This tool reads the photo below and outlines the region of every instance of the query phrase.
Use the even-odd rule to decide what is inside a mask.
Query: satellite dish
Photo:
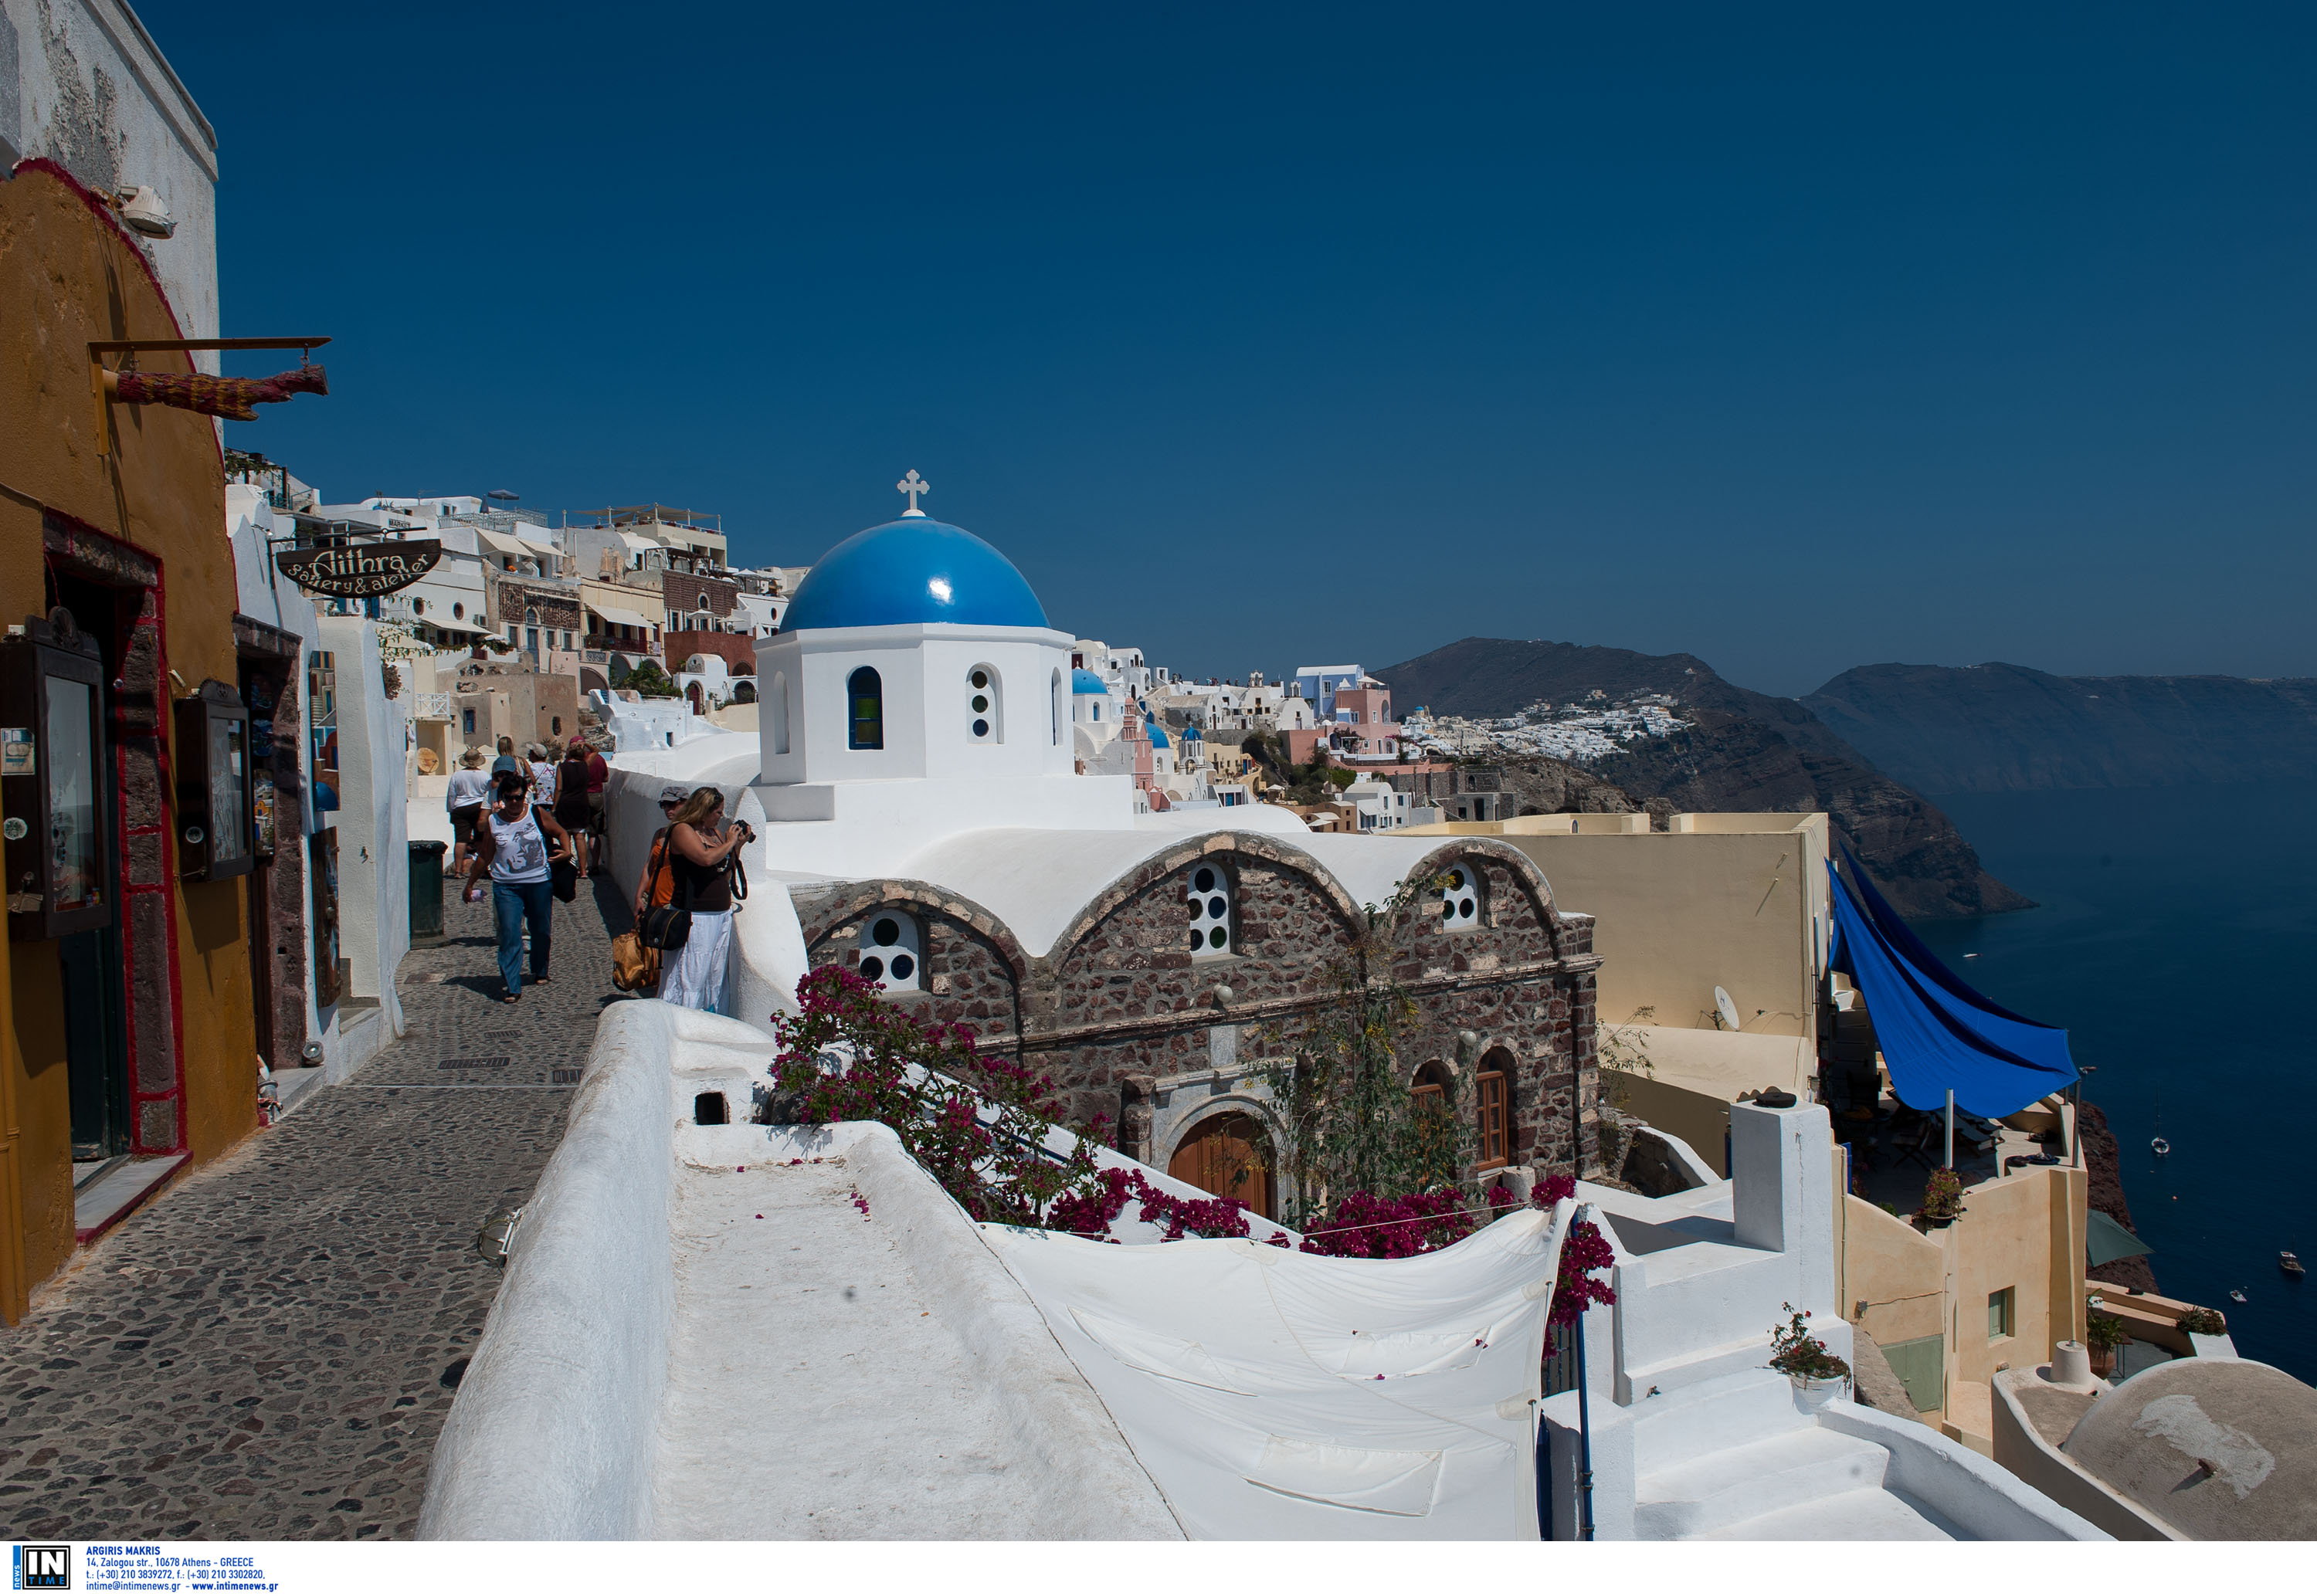
[[[1722,1028],[1735,1032],[1741,1028],[1737,1010],[1729,994],[1719,985],[1713,989],[1717,1013]]]

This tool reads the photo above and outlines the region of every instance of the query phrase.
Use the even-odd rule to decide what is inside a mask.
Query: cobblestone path
[[[571,1089],[609,1001],[607,915],[628,919],[608,877],[573,904],[555,905],[552,982],[501,1004],[487,903],[470,907],[446,891],[447,944],[410,953],[400,970],[407,1033],[344,1083],[318,1089],[281,1122],[178,1185],[89,1249],[40,1293],[22,1324],[0,1333],[0,1538],[355,1538],[413,1535],[434,1443],[501,1278],[472,1244],[495,1208],[525,1199],[560,1137]]]

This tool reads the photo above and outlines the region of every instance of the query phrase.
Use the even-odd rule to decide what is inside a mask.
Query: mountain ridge
[[[1999,661],[1964,668],[1886,663],[1842,672],[1802,700],[1819,719],[1894,777],[1926,793],[1958,793],[2235,784],[2317,779],[2317,679],[2178,675],[2060,676]]]
[[[1498,719],[1541,702],[1569,703],[1597,691],[1614,699],[1658,692],[1675,700],[1690,726],[1668,736],[1637,738],[1586,768],[1623,789],[1639,808],[1654,798],[1687,810],[1824,810],[1901,912],[1919,917],[1953,918],[2032,906],[2029,900],[1988,873],[1951,821],[1927,799],[1880,769],[1798,700],[1775,698],[1731,684],[1693,654],[1654,655],[1597,646],[1469,638],[1374,673],[1392,688],[1402,710],[1422,704],[1434,713]]]

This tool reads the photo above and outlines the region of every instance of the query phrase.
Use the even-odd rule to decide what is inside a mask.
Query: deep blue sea
[[[2034,911],[1915,927],[1937,953],[1987,994],[2026,1016],[2067,1028],[2088,1098],[2103,1108],[2119,1140],[2126,1196],[2162,1293],[2223,1309],[2239,1351],[2317,1384],[2317,1276],[2289,1279],[2276,1264],[2280,1247],[2317,1264],[2317,788],[2259,786],[1957,796],[1935,798],[1979,851],[1987,869],[2040,904]],[[2171,1145],[2165,1158],[2150,1150],[2158,1135]]]

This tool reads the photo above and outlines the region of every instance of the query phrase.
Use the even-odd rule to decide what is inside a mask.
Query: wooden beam
[[[332,340],[328,336],[297,338],[159,340],[131,340],[93,342],[87,344],[92,355],[102,352],[310,348],[328,344]]]

